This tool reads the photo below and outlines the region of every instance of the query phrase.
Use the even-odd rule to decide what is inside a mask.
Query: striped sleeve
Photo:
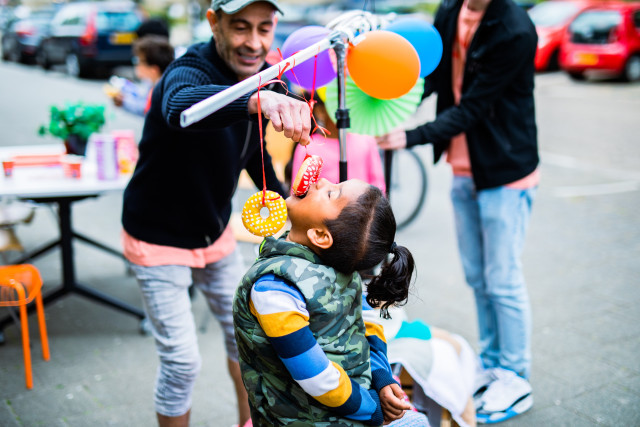
[[[383,327],[379,319],[378,312],[371,307],[366,301],[366,297],[363,292],[363,317],[366,329],[366,337],[370,346],[372,377],[372,386],[379,392],[383,387],[396,382],[393,378],[393,374],[387,358],[387,345]]]
[[[383,424],[382,412],[376,390],[365,390],[356,382],[349,378],[341,366],[329,360],[317,342],[309,326],[309,315],[303,295],[294,287],[270,274],[262,277],[255,283],[251,291],[250,308],[278,355],[293,378],[305,392],[340,416],[375,425]]]

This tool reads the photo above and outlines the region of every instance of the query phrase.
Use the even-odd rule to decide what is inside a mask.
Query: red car
[[[628,81],[640,81],[640,2],[617,3],[617,2],[591,8],[581,13],[573,20],[565,34],[560,54],[560,65],[573,79],[584,80],[585,72],[594,70],[608,72]]]
[[[531,8],[528,12],[530,17],[536,28],[538,36],[538,44],[535,59],[535,67],[537,71],[558,70],[558,57],[561,43],[567,28],[574,17],[584,10],[593,5],[601,4],[601,1],[593,0],[553,0],[540,3]]]

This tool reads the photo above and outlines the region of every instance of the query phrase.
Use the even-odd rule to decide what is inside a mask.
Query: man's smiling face
[[[276,23],[275,8],[267,2],[256,2],[231,15],[221,12],[217,14],[210,10],[206,13],[210,23],[214,37],[218,53],[241,81],[257,73],[264,63],[267,54],[273,42]]]

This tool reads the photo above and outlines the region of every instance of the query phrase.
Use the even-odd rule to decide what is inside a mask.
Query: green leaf
[[[105,117],[105,105],[100,105],[84,104],[83,102],[71,103],[67,102],[63,108],[53,105],[50,108],[50,120],[48,125],[41,125],[37,132],[42,136],[48,133],[65,140],[69,135],[74,134],[78,135],[84,139],[88,139],[91,134],[99,131],[106,122]]]

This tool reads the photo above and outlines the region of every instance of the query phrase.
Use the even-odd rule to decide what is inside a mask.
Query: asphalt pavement
[[[559,72],[537,76],[536,102],[540,135],[542,181],[537,194],[523,261],[533,308],[533,370],[531,379],[535,402],[532,410],[502,425],[509,426],[640,426],[640,268],[640,223],[640,146],[639,141],[640,86],[609,82],[574,83]],[[25,388],[19,328],[12,324],[5,329],[6,343],[0,347],[0,426],[154,426],[153,387],[157,363],[153,339],[140,333],[138,319],[72,294],[45,307],[52,360],[42,361],[35,317],[30,319],[34,383],[32,391]],[[426,205],[415,222],[397,234],[397,242],[410,248],[417,262],[418,273],[407,309],[410,319],[417,318],[459,334],[475,346],[477,334],[472,293],[464,282],[455,242],[452,211],[448,193],[451,177],[447,164],[431,165],[431,151],[425,146],[416,149],[428,165],[429,189]],[[75,89],[87,99],[103,100],[100,81],[75,81],[55,73],[47,73],[27,67],[0,64],[0,145],[41,143],[31,126],[45,120],[46,105]],[[229,427],[236,421],[232,385],[226,372],[221,331],[199,294],[192,303],[204,363],[194,391],[192,426]],[[139,290],[122,260],[80,242],[75,244],[79,281],[139,307]],[[76,203],[73,222],[77,230],[117,248],[120,244],[121,194],[116,193]],[[57,236],[55,218],[49,206],[40,206],[32,224],[18,227],[19,237],[29,250]],[[60,279],[61,269],[58,251],[34,260],[45,279],[45,293],[55,288]],[[108,122],[111,129],[134,128],[139,135],[142,122],[114,110]],[[255,244],[240,243],[247,265],[255,258]],[[433,116],[433,102],[426,102],[419,117],[426,120]],[[24,100],[18,90],[26,81],[32,89]],[[251,191],[241,190],[235,201],[240,204]]]

